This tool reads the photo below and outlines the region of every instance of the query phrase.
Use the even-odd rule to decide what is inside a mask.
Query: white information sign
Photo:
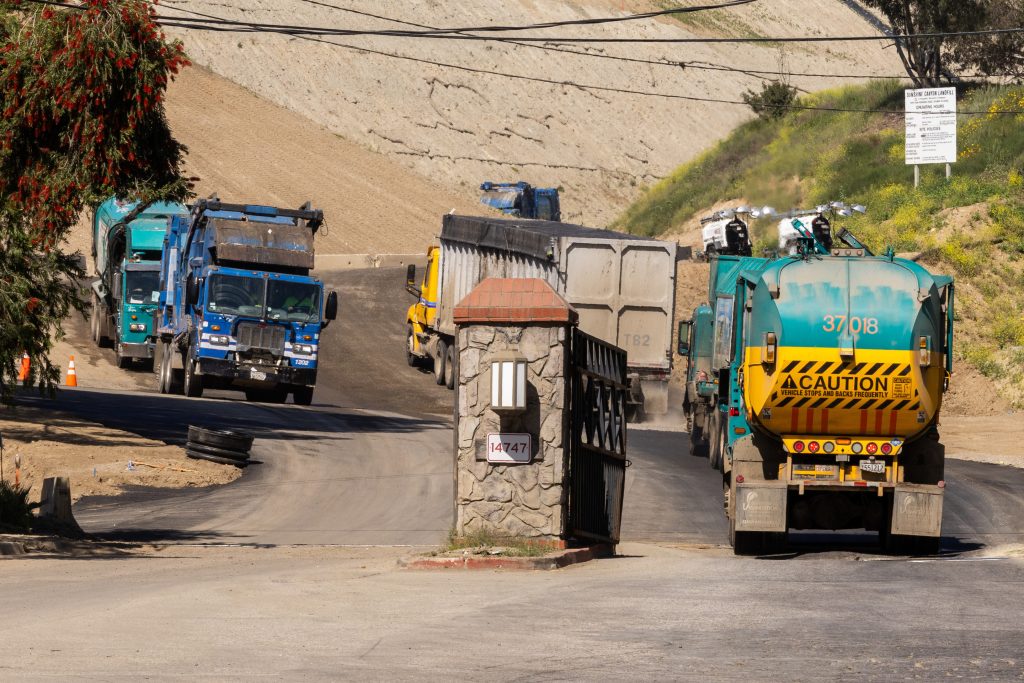
[[[907,89],[905,93],[906,128],[905,161],[907,165],[942,163],[954,163],[957,159],[956,88],[951,88]]]
[[[504,433],[498,434],[490,433],[487,439],[487,461],[491,463],[506,464],[525,464],[530,462],[532,449],[532,436],[527,433]]]

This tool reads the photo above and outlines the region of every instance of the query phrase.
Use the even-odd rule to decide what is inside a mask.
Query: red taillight
[[[815,453],[819,451],[820,446],[817,441],[812,441],[808,443],[807,449],[811,453]]]
[[[738,417],[740,414],[739,408],[733,407],[729,409],[729,416],[732,417]]]
[[[745,480],[743,475],[737,475],[735,479],[736,483],[738,484],[742,484]]]
[[[881,447],[881,451],[884,455],[888,455],[892,453],[893,448],[891,444],[887,442],[888,443],[883,443]]]
[[[793,450],[798,453],[803,452],[805,447],[804,443],[801,441],[796,441],[793,445]]]
[[[945,488],[946,484],[944,480],[941,480],[937,482],[937,484],[938,488],[942,489]]]
[[[866,450],[868,454],[875,454],[878,450],[878,445],[873,442],[869,442],[866,446]]]

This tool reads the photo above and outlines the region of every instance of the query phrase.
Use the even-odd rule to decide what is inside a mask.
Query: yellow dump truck
[[[443,222],[439,245],[428,249],[426,271],[418,282],[415,266],[410,266],[405,287],[418,300],[407,309],[407,354],[409,365],[432,364],[437,383],[454,387],[454,307],[482,280],[489,277],[539,278],[545,280],[577,310],[581,330],[627,350],[631,391],[630,406],[637,415],[667,413],[674,303],[677,243],[557,222],[446,215]]]

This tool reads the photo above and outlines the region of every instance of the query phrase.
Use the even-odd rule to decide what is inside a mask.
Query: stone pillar
[[[569,328],[576,322],[576,311],[542,279],[486,279],[455,308],[459,357],[456,463],[456,533],[460,536],[483,530],[497,535],[559,542],[566,534],[565,502],[566,438],[568,433],[567,394]],[[491,409],[491,361],[512,351],[527,359],[527,408],[523,413],[499,413]],[[528,462],[521,464],[498,464],[488,461],[488,434],[528,433],[533,443]]]

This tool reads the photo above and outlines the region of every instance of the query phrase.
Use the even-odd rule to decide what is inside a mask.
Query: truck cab
[[[310,209],[291,210],[260,206],[223,204],[218,200],[200,200],[190,217],[173,219],[164,245],[157,326],[162,341],[160,388],[166,394],[174,384],[172,373],[176,358],[180,356],[184,394],[199,397],[205,388],[242,390],[251,401],[283,402],[290,393],[297,404],[310,404],[316,379],[322,330],[336,317],[337,294],[325,294],[323,282],[308,274],[313,265],[312,236],[323,215]]]
[[[514,183],[496,183],[488,181],[481,184],[480,189],[482,193],[480,202],[499,210],[505,215],[557,222],[561,220],[559,195],[558,188],[534,188],[528,183],[521,181]]]
[[[117,366],[125,368],[134,360],[152,361],[154,355],[155,335],[152,322],[159,295],[159,273],[163,242],[169,219],[175,216],[188,216],[188,208],[182,204],[161,202],[142,204],[110,198],[98,207],[93,218],[93,253],[98,279],[92,283],[92,335],[98,345],[111,344],[115,350]]]

